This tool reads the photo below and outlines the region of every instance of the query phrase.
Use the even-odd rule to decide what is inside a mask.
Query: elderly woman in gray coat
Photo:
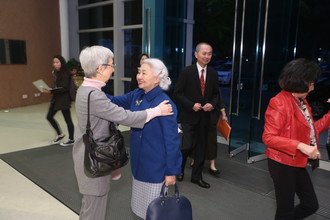
[[[106,215],[107,198],[110,187],[111,175],[94,178],[87,177],[84,172],[84,152],[85,148],[82,137],[85,132],[87,120],[87,98],[90,91],[94,90],[90,97],[90,116],[91,126],[96,142],[106,139],[110,135],[108,127],[110,122],[118,123],[126,126],[140,128],[151,119],[158,116],[173,115],[172,107],[166,100],[156,107],[142,111],[132,112],[119,107],[111,102],[101,90],[101,89],[109,79],[114,72],[113,53],[107,48],[99,46],[88,47],[81,51],[79,59],[85,74],[84,81],[77,91],[76,102],[76,108],[78,124],[77,138],[73,148],[73,152],[74,168],[78,183],[80,193],[83,195],[82,202],[82,206],[80,212],[80,219],[99,220],[104,220]]]

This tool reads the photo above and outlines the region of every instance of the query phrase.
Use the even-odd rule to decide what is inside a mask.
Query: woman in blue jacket
[[[148,206],[151,201],[159,196],[162,185],[174,185],[176,181],[176,175],[180,174],[182,159],[180,149],[180,141],[178,133],[177,116],[177,110],[174,104],[163,90],[167,90],[171,84],[171,80],[168,76],[168,71],[163,62],[158,59],[145,59],[142,63],[141,67],[137,75],[137,79],[139,88],[132,91],[122,96],[110,97],[112,102],[126,109],[133,111],[138,111],[154,107],[165,100],[170,100],[170,104],[172,105],[174,114],[169,116],[155,118],[147,123],[143,128],[132,128],[130,149],[131,153],[131,168],[133,176],[131,207],[133,212],[138,216],[142,218],[146,218],[146,211]]]

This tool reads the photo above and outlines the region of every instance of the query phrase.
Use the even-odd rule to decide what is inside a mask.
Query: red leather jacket
[[[305,167],[307,164],[308,156],[304,154],[299,150],[297,149],[297,145],[301,142],[310,145],[310,128],[303,114],[297,105],[296,100],[290,92],[284,91],[283,90],[271,99],[265,114],[265,121],[264,130],[262,138],[266,146],[266,153],[267,157],[280,163],[295,167]],[[330,112],[329,112],[319,120],[314,123],[314,128],[317,141],[320,133],[328,129],[330,122]],[[304,100],[308,109],[311,116],[311,109],[306,100]]]

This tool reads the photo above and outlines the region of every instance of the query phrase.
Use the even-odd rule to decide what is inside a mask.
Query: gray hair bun
[[[142,61],[142,64],[145,64],[143,63],[150,65],[150,66],[153,70],[155,75],[159,77],[160,81],[160,85],[159,83],[160,88],[164,90],[168,90],[171,84],[171,80],[169,76],[168,71],[165,65],[161,60],[154,58],[149,58]]]

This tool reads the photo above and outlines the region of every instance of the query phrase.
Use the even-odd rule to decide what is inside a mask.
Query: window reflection
[[[185,19],[187,15],[187,2],[186,0],[182,1],[172,0],[167,0],[166,3],[166,13],[168,17],[172,17],[181,18]],[[203,3],[205,3],[204,1]]]
[[[113,6],[112,4],[110,5],[96,7],[84,9],[79,10],[79,29],[87,29],[98,28],[109,27],[113,27]]]
[[[142,53],[143,7],[143,0],[123,0],[117,2],[120,10],[120,12],[116,13],[117,19],[114,18],[113,5],[114,1],[106,0],[108,1],[98,0],[78,0],[79,8],[78,6],[79,20],[79,32],[80,50],[87,46],[98,45],[104,46],[114,51],[114,35],[120,32],[124,34],[124,39],[120,38],[116,44],[116,48],[123,48],[124,50],[123,57],[117,57],[117,61],[118,69],[122,70],[123,66],[125,71],[118,73],[119,77],[131,77],[132,74],[136,72],[138,55]],[[113,89],[111,90],[111,84],[114,80],[110,80],[107,85],[103,90],[113,95]],[[124,79],[124,86],[126,92],[130,90],[129,81],[125,81],[130,79]]]
[[[103,32],[94,32],[84,33],[80,33],[80,48],[81,50],[85,47],[87,46],[98,45],[106,47],[112,50],[113,52],[113,31],[105,31]]]
[[[109,1],[107,0],[79,0],[78,3],[79,6],[89,4],[101,2],[105,1]]]
[[[129,1],[124,3],[124,11],[125,15],[124,20],[125,18],[124,25],[131,25],[142,24],[142,1],[140,0],[136,0],[134,1]]]
[[[125,30],[124,32],[124,36],[125,42],[124,40],[125,54],[124,52],[125,60],[125,77],[130,77],[135,74],[132,74],[138,70],[136,69],[139,65],[138,57],[142,52],[142,44],[141,46],[142,38],[142,29],[133,29],[131,30]]]

